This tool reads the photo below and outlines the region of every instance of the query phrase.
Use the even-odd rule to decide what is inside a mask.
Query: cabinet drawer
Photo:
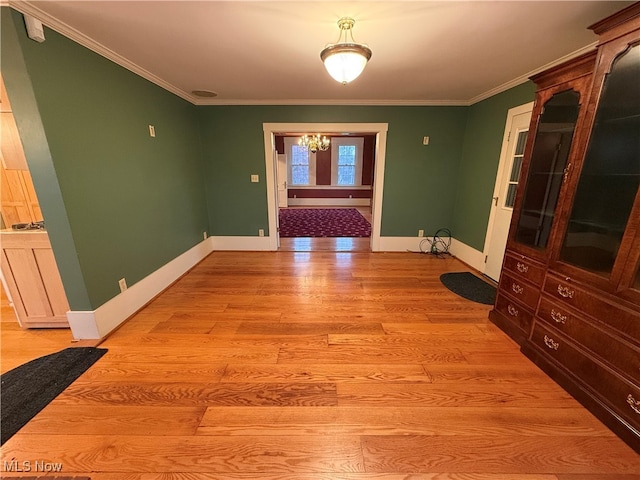
[[[528,309],[528,308],[504,296],[499,294],[496,301],[496,310],[500,312],[504,317],[509,319],[523,331],[528,334],[530,332],[533,321],[533,314]]]
[[[583,320],[579,314],[570,309],[566,305],[554,303],[543,294],[537,314],[539,319],[560,331],[577,343],[601,358],[604,363],[608,363],[630,378],[635,383],[640,384],[640,349],[634,347],[614,336],[610,335],[607,331],[597,327],[588,320]]]
[[[535,285],[542,286],[544,278],[545,271],[543,266],[533,263],[531,260],[524,256],[516,254],[506,254],[504,262],[504,269],[516,273],[516,277],[523,278]]]
[[[540,293],[540,289],[528,283],[521,278],[514,275],[509,272],[503,271],[501,278],[500,287],[501,293],[505,293],[527,306],[534,312],[536,308]]]
[[[625,308],[609,302],[602,297],[597,296],[592,292],[582,287],[576,285],[569,280],[553,275],[548,275],[545,280],[543,291],[556,301],[570,305],[580,312],[588,312],[589,316],[613,328],[633,341],[637,341],[640,337],[640,313]]]
[[[604,366],[575,348],[572,343],[555,330],[548,329],[535,320],[532,334],[531,341],[544,355],[550,357],[556,363],[561,365],[579,379],[580,383],[586,386],[592,393],[636,428],[640,428],[640,387],[621,378]]]

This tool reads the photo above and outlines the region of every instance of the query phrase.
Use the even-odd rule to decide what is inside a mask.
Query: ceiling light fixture
[[[372,55],[372,52],[367,45],[355,43],[353,38],[352,29],[355,23],[354,19],[345,16],[338,21],[338,25],[340,29],[340,34],[337,42],[333,44],[328,44],[321,52],[320,56],[329,74],[337,81],[346,84],[354,80],[361,74]]]
[[[299,141],[299,145],[306,147],[310,150],[311,153],[316,153],[318,150],[325,151],[329,148],[330,144],[330,140],[325,136],[320,137],[320,134],[310,136],[305,134]]]

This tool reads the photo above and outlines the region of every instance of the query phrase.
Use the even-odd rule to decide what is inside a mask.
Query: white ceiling
[[[529,76],[552,64],[592,48],[598,38],[587,27],[633,2],[606,1],[276,1],[10,1],[9,5],[40,20],[47,26],[104,55],[195,104],[281,104],[468,105],[525,81]],[[356,20],[353,32],[356,42],[367,44],[374,53],[362,76],[347,86],[335,82],[325,71],[318,55],[325,45],[338,40],[337,20],[348,15]],[[219,95],[214,99],[201,99],[190,94],[194,90],[212,90]]]

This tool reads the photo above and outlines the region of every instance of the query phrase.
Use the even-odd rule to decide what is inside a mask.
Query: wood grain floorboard
[[[206,334],[198,334],[181,332],[170,335],[160,334],[130,334],[118,340],[118,346],[137,346],[141,345],[150,346],[181,347],[185,348],[200,347],[247,348],[263,347],[306,346],[324,346],[328,344],[326,335],[321,334],[305,335],[260,335],[244,334],[222,335],[210,333]]]
[[[479,336],[477,330],[475,335],[447,335],[429,336],[412,334],[378,335],[340,334],[328,334],[328,345],[357,345],[362,347],[377,346],[394,346],[447,347],[464,348],[468,346],[485,347],[489,347],[495,349],[511,349],[519,351],[513,342],[507,340],[501,335],[486,336],[484,337]]]
[[[441,273],[470,270],[458,260],[410,253],[322,252],[214,252],[109,336],[101,345],[109,351],[1,448],[0,469],[3,480],[17,472],[6,472],[5,462],[44,460],[62,463],[64,476],[81,476],[99,480],[640,480],[640,457],[520,353],[518,346],[486,318],[491,307],[470,302],[450,293],[439,281]],[[3,305],[0,336],[2,370],[71,345],[69,331],[21,330]]]
[[[305,382],[318,382],[322,383],[331,382],[340,383],[349,382],[400,383],[423,382],[432,382],[430,377],[421,365],[399,365],[337,364],[315,364],[297,365],[293,364],[257,365],[229,364],[227,367],[221,380],[223,382],[242,382],[246,383],[261,382],[292,382],[296,383]]]
[[[574,472],[588,474],[636,474],[640,469],[640,457],[628,447],[619,449],[613,437],[594,437],[556,436],[552,443],[541,437],[508,435],[497,437],[481,435],[445,436],[388,436],[367,436],[362,438],[366,472],[430,472],[434,471],[512,473],[524,471],[532,473],[553,473]]]
[[[135,406],[75,405],[71,410],[68,406],[55,402],[46,407],[22,429],[22,433],[29,434],[56,435],[138,435],[155,436],[194,435],[197,431],[207,407],[184,407],[173,405],[168,407],[144,406]],[[163,421],[159,422],[160,417]]]
[[[453,323],[445,324],[426,322],[407,323],[401,322],[395,322],[393,317],[383,323],[384,332],[390,335],[402,334],[407,335],[427,335],[434,336],[471,335],[478,336],[484,333],[480,326],[481,324],[476,323],[472,324],[461,324]]]
[[[467,436],[476,435],[501,437],[515,435],[545,436],[554,437],[558,435],[582,437],[587,436],[608,437],[614,434],[581,408],[507,408],[497,411],[492,407],[396,407],[392,409],[374,406],[366,408],[341,407],[303,407],[294,409],[283,407],[248,407],[244,408],[208,407],[198,430],[198,434],[209,435],[284,435],[299,436],[328,434],[335,435],[371,435],[384,436],[391,435]]]
[[[364,472],[361,446],[359,437],[340,437],[325,435],[308,438],[298,438],[292,443],[288,437],[274,436],[227,437],[213,436],[144,436],[56,435],[56,442],[54,446],[47,442],[48,436],[35,434],[13,437],[3,447],[3,457],[12,458],[54,459],[64,465],[65,471],[86,472],[96,471],[117,473],[136,472],[207,472],[257,474],[261,472],[300,473]]]
[[[227,368],[227,364],[214,362],[202,363],[191,362],[185,363],[158,363],[130,362],[116,361],[108,358],[103,362],[99,362],[83,374],[81,382],[87,381],[112,382],[126,382],[149,383],[173,382],[196,383],[200,382],[217,383],[221,380]]]
[[[118,346],[111,343],[103,345],[110,350],[108,360],[124,362],[139,362],[146,363],[150,362],[163,363],[194,363],[213,362],[218,363],[222,362],[275,363],[278,355],[278,349],[265,347],[251,349],[227,347],[221,346],[216,348],[210,347],[194,347],[186,349],[177,349],[168,351],[166,347],[156,346]]]
[[[257,322],[243,322],[240,326],[236,333],[242,335],[327,335],[330,333],[354,333],[383,334],[384,332],[381,323],[357,323],[317,322],[301,322],[289,323],[281,322],[277,323]]]
[[[542,387],[531,385],[512,385],[501,390],[492,385],[482,384],[434,384],[430,383],[418,384],[385,384],[379,385],[360,383],[340,383],[338,387],[339,406],[358,406],[365,407],[385,405],[390,405],[394,407],[403,406],[465,407],[469,406],[520,407],[554,407],[560,402],[575,406],[574,401],[565,391],[554,385]]]
[[[176,382],[147,382],[143,383],[87,381],[77,381],[54,400],[56,405],[69,405],[86,404],[109,405],[182,406],[305,406],[337,406],[336,385],[331,383],[289,383],[285,384],[273,383],[239,383],[215,384]]]
[[[281,348],[278,360],[279,364],[286,363],[346,363],[357,364],[361,363],[374,364],[396,364],[427,363],[431,364],[450,363],[467,363],[466,359],[458,349],[454,348],[404,347],[386,347],[374,346],[364,349],[358,346],[342,345],[338,346],[318,347],[305,347]]]

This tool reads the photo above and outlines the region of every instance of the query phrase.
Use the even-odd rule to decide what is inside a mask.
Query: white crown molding
[[[598,43],[594,41],[594,43],[573,52],[521,76],[475,97],[469,100],[468,105],[472,105],[500,93],[527,82],[531,76],[561,64],[595,49]]]
[[[251,100],[221,99],[207,99],[203,100],[195,100],[194,104],[200,106],[231,105],[243,105],[250,106],[254,105],[277,106],[320,106],[324,105],[333,106],[469,106],[470,102],[463,100],[344,100],[328,99],[324,100],[312,99],[297,100],[295,99],[281,100]]]

